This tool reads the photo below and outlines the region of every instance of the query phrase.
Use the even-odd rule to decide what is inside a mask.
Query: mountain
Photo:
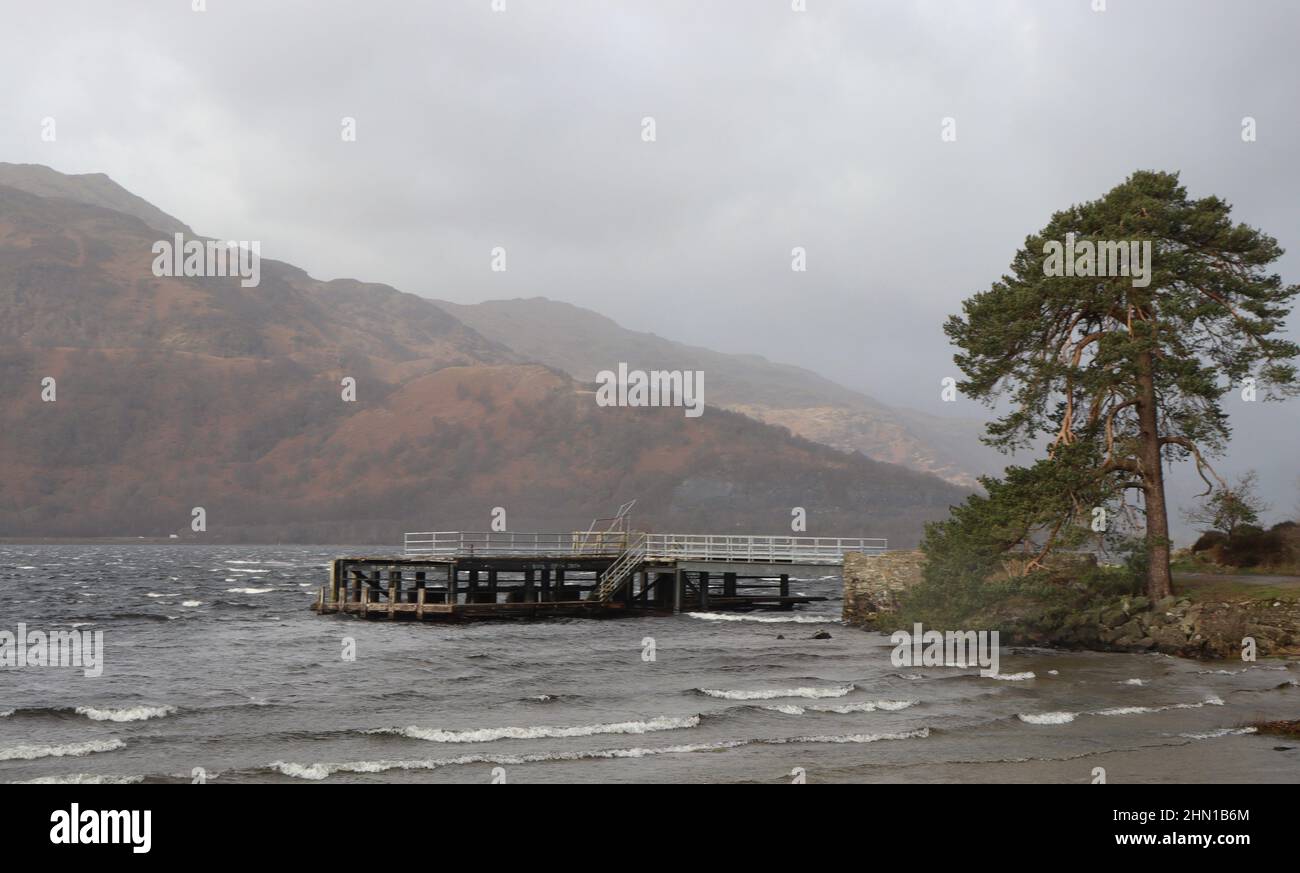
[[[66,198],[85,204],[98,206],[137,217],[147,225],[170,234],[180,232],[191,236],[194,232],[185,224],[120,186],[104,174],[89,174],[71,175],[60,173],[46,166],[30,164],[16,164],[0,162],[0,186],[10,187],[43,197]]]
[[[943,418],[887,405],[807,370],[754,355],[725,354],[625,328],[601,314],[566,303],[541,298],[498,300],[469,305],[438,301],[439,305],[475,330],[529,358],[563,370],[581,381],[593,381],[600,370],[615,370],[620,361],[638,369],[687,369],[704,371],[707,402],[783,428],[809,440],[937,475],[965,488],[975,488],[978,475],[1001,470],[1004,463],[977,441],[983,426],[979,421]]]
[[[718,532],[778,533],[789,530],[792,507],[807,509],[809,534],[886,536],[899,546],[916,541],[923,521],[941,516],[966,493],[939,478],[821,446],[739,414],[710,407],[701,418],[686,418],[680,408],[600,408],[587,384],[485,335],[431,301],[386,286],[350,280],[319,281],[293,265],[262,259],[260,285],[244,288],[237,277],[155,277],[152,246],[184,226],[100,176],[63,176],[50,170],[0,165],[0,172],[21,186],[0,185],[0,382],[7,417],[0,435],[0,537],[166,536],[250,541],[397,542],[403,530],[486,529],[494,507],[504,507],[513,530],[568,530],[637,497],[637,526]],[[194,508],[204,509],[206,532],[190,532]],[[342,384],[355,379],[356,400],[344,400]],[[54,378],[54,401],[41,398],[46,378]]]

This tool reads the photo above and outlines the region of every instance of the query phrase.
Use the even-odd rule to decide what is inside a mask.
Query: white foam
[[[1078,713],[1060,711],[1062,712],[1028,713],[1023,713],[1016,715],[1020,720],[1026,723],[1039,725],[1058,724],[1066,724],[1074,721]]]
[[[779,704],[763,707],[765,709],[791,715],[802,715],[809,712],[843,714],[882,711],[898,711],[915,705],[919,702],[915,700],[878,700],[836,705],[812,705],[805,707],[792,704]]]
[[[415,726],[365,731],[372,734],[393,734],[437,743],[470,743],[489,742],[502,739],[527,739],[579,737],[606,734],[641,734],[661,731],[697,727],[700,721],[699,715],[682,718],[659,717],[648,720],[562,727],[554,726],[504,727],[454,731],[440,730]]]
[[[202,604],[202,601],[196,600],[186,600],[180,604],[184,607],[196,607]]]
[[[1215,706],[1224,706],[1223,700],[1214,695],[1200,702],[1194,703],[1185,703],[1156,706],[1132,706],[1112,708],[1091,712],[1090,715],[1109,716],[1144,714],[1181,709],[1191,709],[1200,708],[1208,705]]]
[[[23,745],[0,750],[0,761],[9,760],[32,760],[49,757],[81,756],[93,753],[112,751],[124,747],[124,743],[117,739],[101,739],[78,743],[39,746],[33,745]]]
[[[784,689],[732,690],[698,689],[703,693],[712,697],[733,700],[766,700],[782,698],[829,698],[842,697],[854,690],[854,686],[850,685],[831,688],[803,687]]]
[[[922,728],[917,730],[895,733],[806,736],[761,741],[765,743],[781,744],[796,743],[818,743],[853,744],[870,743],[885,740],[898,740],[916,738],[927,738],[929,734],[929,728]]]
[[[68,774],[70,775],[41,777],[16,784],[57,784],[80,785],[117,784],[135,784],[143,781],[144,777],[140,775],[130,776],[121,776],[101,774]]]
[[[13,709],[8,709],[4,710],[0,710],[0,718],[12,716],[16,710]]]
[[[1129,678],[1131,679],[1124,680],[1122,684],[1134,686],[1142,686],[1146,684],[1145,681],[1139,678]]]
[[[692,618],[711,621],[742,622],[769,623],[801,623],[805,624],[822,623],[841,623],[843,619],[831,617],[795,615],[791,616],[765,616],[699,612],[691,612],[686,614]]]
[[[101,709],[85,706],[76,707],[75,712],[97,721],[129,722],[146,720],[152,718],[161,718],[176,712],[176,707],[169,705],[152,706],[143,705],[139,706],[117,709],[105,708]]]
[[[995,674],[988,678],[1004,681],[1023,681],[1036,679],[1036,674],[1033,672],[1023,672],[1012,674]]]
[[[442,767],[471,764],[521,765],[531,763],[601,759],[640,758],[666,754],[679,754],[730,749],[753,744],[823,743],[868,743],[877,741],[929,737],[929,728],[904,733],[884,734],[858,734],[839,736],[815,736],[754,740],[736,740],[642,748],[631,748],[515,755],[466,755],[454,758],[419,760],[381,760],[352,762],[303,764],[279,761],[274,762],[269,766],[288,777],[312,780],[322,780],[335,773],[376,773],[392,770],[430,770]]]
[[[524,755],[466,755],[454,758],[421,760],[383,760],[354,762],[301,764],[277,761],[269,765],[286,776],[320,781],[337,772],[363,773],[377,773],[389,770],[430,770],[442,767],[481,763],[511,765],[557,761],[572,761],[592,759],[639,758],[662,754],[676,754],[703,751],[713,751],[746,745],[751,741],[739,740],[677,745],[651,748],[637,748],[548,753]]]
[[[1244,735],[1257,733],[1257,728],[1253,727],[1246,727],[1242,728],[1226,728],[1200,733],[1179,733],[1179,737],[1191,739],[1209,739],[1227,736]]]
[[[263,594],[275,590],[272,588],[261,588],[238,587],[227,589],[227,593],[254,594]],[[225,580],[228,581],[238,581],[236,580]]]

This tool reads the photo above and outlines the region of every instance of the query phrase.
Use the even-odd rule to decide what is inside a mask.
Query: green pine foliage
[[[989,496],[973,498],[928,532],[924,546],[935,575],[958,589],[979,584],[1012,552],[1032,546],[1038,559],[1074,545],[1093,508],[1134,505],[1144,516],[1146,592],[1154,600],[1171,593],[1170,546],[1163,476],[1165,464],[1191,459],[1211,488],[1219,481],[1208,460],[1223,450],[1232,432],[1222,402],[1227,392],[1251,385],[1264,400],[1297,393],[1295,358],[1300,349],[1280,334],[1300,286],[1286,284],[1267,268],[1283,254],[1274,238],[1231,219],[1231,207],[1218,197],[1190,198],[1175,173],[1141,171],[1099,199],[1060,211],[1014,255],[1009,274],[964,302],[962,314],[950,317],[944,330],[959,350],[954,359],[964,375],[958,389],[1003,412],[987,429],[986,442],[1005,451],[1049,445],[1046,458],[984,482]],[[1151,251],[1146,264],[1130,261],[1127,276],[1102,268],[1099,253],[1105,251],[1115,267],[1119,242],[1125,252]],[[1061,274],[1057,243],[1069,239],[1095,255],[1071,260],[1071,274]]]

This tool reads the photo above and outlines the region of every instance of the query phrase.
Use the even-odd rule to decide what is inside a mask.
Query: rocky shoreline
[[[1156,652],[1196,659],[1241,659],[1246,638],[1254,639],[1255,657],[1284,657],[1300,655],[1300,597],[1265,597],[1228,600],[1197,600],[1175,596],[1152,603],[1145,596],[1124,597],[1065,614],[1008,606],[991,615],[981,617],[970,629],[998,629],[1005,644],[1123,652]],[[875,556],[852,555],[845,561],[843,618],[850,624],[876,630],[895,630],[890,619],[909,587],[920,582],[924,557],[918,550]]]

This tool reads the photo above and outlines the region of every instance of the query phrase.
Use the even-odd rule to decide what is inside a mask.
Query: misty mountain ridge
[[[453,306],[357,280],[319,281],[293,265],[262,258],[260,286],[243,289],[237,277],[157,277],[150,271],[154,241],[192,230],[99,174],[68,176],[33,165],[0,165],[0,382],[6,386],[8,423],[0,438],[0,468],[7,484],[0,498],[0,536],[190,535],[191,509],[204,506],[211,538],[239,540],[395,541],[405,529],[484,529],[492,507],[506,506],[511,529],[574,529],[628,499],[638,498],[639,527],[744,533],[788,531],[793,506],[807,508],[810,534],[887,536],[898,546],[916,541],[923,521],[940,517],[967,492],[937,477],[830,448],[717,406],[721,398],[752,402],[757,411],[810,408],[780,400],[785,385],[832,409],[872,409],[871,401],[805,371],[756,358],[694,350],[710,378],[707,415],[686,421],[678,409],[599,408],[571,370],[584,366],[579,358],[543,360],[532,343],[518,349],[459,317]],[[590,355],[636,360],[617,336]],[[57,380],[57,400],[43,402],[40,387],[47,376]],[[340,385],[355,379],[356,402],[342,398]]]
[[[469,304],[435,301],[473,329],[526,357],[560,369],[582,382],[593,382],[600,370],[613,370],[621,361],[636,369],[700,370],[706,374],[706,402],[785,428],[799,436],[845,451],[857,451],[871,458],[938,475],[962,487],[975,488],[978,475],[1002,470],[998,453],[979,444],[982,421],[950,419],[892,407],[800,367],[774,362],[755,354],[727,354],[624,328],[606,316],[568,303],[537,297]]]

